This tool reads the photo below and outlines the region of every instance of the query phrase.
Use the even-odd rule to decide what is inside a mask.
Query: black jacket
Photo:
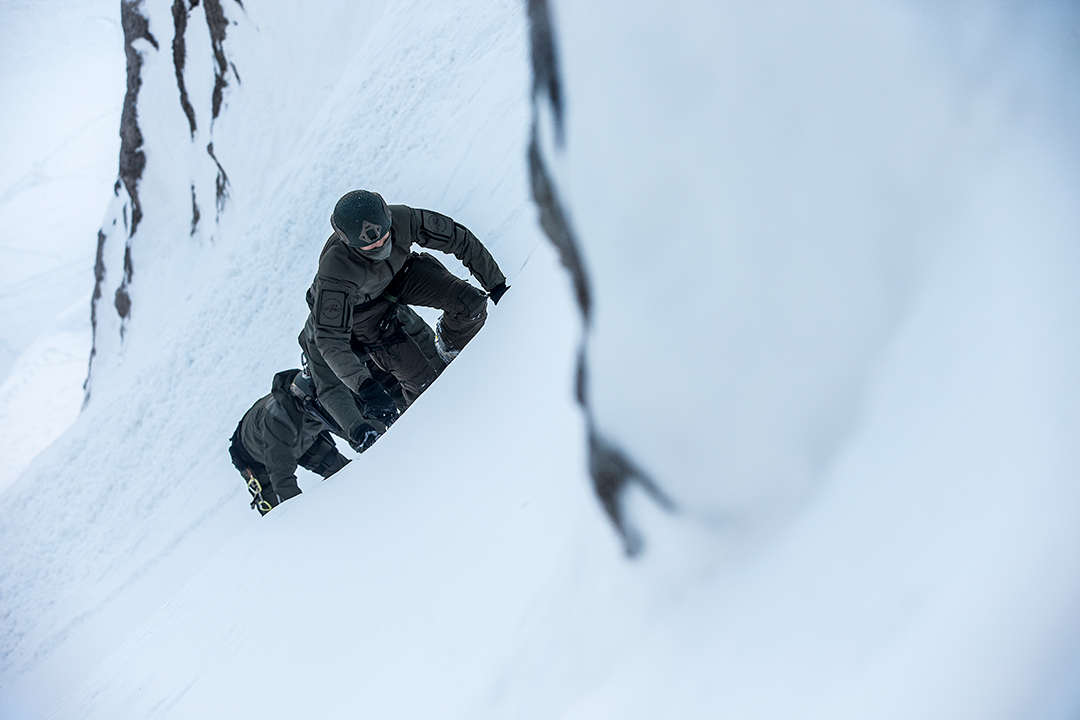
[[[273,490],[283,501],[300,493],[295,473],[300,460],[319,440],[324,427],[319,421],[305,413],[289,389],[293,378],[300,371],[293,369],[277,373],[274,378],[271,393],[258,400],[244,416],[241,422],[241,438],[244,448],[254,460],[265,466]]]

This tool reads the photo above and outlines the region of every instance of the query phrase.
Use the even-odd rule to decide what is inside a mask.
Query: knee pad
[[[472,319],[480,319],[486,317],[486,312],[487,294],[471,285],[468,285],[460,291],[458,298],[460,304],[461,304],[463,316]]]

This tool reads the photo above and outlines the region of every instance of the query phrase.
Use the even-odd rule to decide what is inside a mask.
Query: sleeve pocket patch
[[[345,292],[329,290],[322,290],[319,295],[316,324],[322,327],[345,329],[345,313],[347,296]]]
[[[454,222],[448,217],[441,214],[426,210],[422,210],[422,226],[424,230],[437,237],[448,239],[452,237],[454,230]]]

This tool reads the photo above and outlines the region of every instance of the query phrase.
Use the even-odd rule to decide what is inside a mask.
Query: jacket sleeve
[[[417,243],[431,249],[452,254],[460,260],[487,292],[507,280],[498,265],[488,250],[469,229],[446,216],[429,210],[419,209],[412,209]]]
[[[313,318],[310,314],[298,338],[300,346],[307,360],[307,368],[314,382],[317,396],[320,403],[349,437],[356,426],[363,420],[354,398],[354,394],[346,387],[327,364],[313,339]]]
[[[352,324],[352,309],[359,299],[358,287],[352,283],[332,278],[316,277],[313,287],[313,305],[311,310],[312,340],[335,375],[353,392],[357,392],[361,382],[370,375],[366,365],[353,351],[351,346]]]
[[[300,443],[300,432],[284,410],[275,399],[269,403],[263,438],[265,449],[265,464],[273,489],[283,501],[300,493],[296,478],[297,458],[297,447]]]

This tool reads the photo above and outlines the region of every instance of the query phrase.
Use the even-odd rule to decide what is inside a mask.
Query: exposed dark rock
[[[564,135],[563,101],[555,40],[547,0],[528,0],[528,12],[530,27],[531,57],[533,73],[533,82],[532,91],[534,106],[538,96],[545,95],[550,103],[554,116],[557,142],[562,146]]]
[[[588,381],[587,364],[584,343],[579,348],[577,362],[575,388],[575,397],[578,403],[583,407],[587,406],[587,386]]]
[[[99,229],[97,236],[97,244],[94,270],[95,284],[92,296],[91,309],[92,343],[88,364],[87,377],[83,385],[84,394],[83,407],[90,401],[90,373],[96,353],[97,325],[97,305],[102,295],[102,286],[104,282],[106,271],[104,260],[104,249],[107,237],[104,231]],[[120,184],[118,181],[116,193]]]
[[[130,297],[127,292],[124,286],[120,286],[116,291],[114,300],[114,304],[120,317],[126,319],[130,313],[131,303]]]
[[[230,66],[223,49],[228,23],[223,11],[220,0],[205,0],[204,9],[210,34],[215,61],[215,84],[212,97],[212,118],[216,119],[219,115],[222,103],[224,90],[227,85],[226,75]],[[239,83],[239,75],[236,79]],[[238,2],[242,8],[242,4]]]
[[[148,41],[156,50],[160,47],[150,31],[147,19],[139,11],[142,0],[121,0],[121,17],[124,34],[127,69],[127,86],[122,112],[120,133],[121,141],[119,175],[131,199],[132,214],[129,236],[135,233],[142,216],[137,187],[146,163],[145,154],[142,150],[143,138],[138,126],[137,101],[142,82],[141,78],[142,58],[133,45],[139,38]]]
[[[101,287],[105,279],[106,271],[104,260],[104,248],[107,237],[103,230],[99,230],[97,236],[97,246],[94,270],[95,280],[95,286],[92,297],[92,327],[96,327],[96,301],[102,296]]]
[[[120,127],[121,143],[118,178],[114,186],[114,194],[119,198],[121,189],[127,190],[128,200],[119,208],[126,237],[121,281],[114,294],[114,307],[123,322],[130,317],[132,306],[131,294],[128,289],[133,277],[132,240],[143,217],[138,186],[146,166],[146,156],[142,148],[144,140],[138,122],[138,98],[142,83],[143,57],[134,45],[144,39],[156,50],[161,48],[150,30],[148,18],[141,13],[142,0],[121,0],[121,15],[127,67],[127,82]],[[221,112],[227,72],[231,70],[238,84],[240,79],[235,66],[225,57],[224,44],[228,23],[219,0],[205,0],[204,6],[215,62],[215,83],[212,96],[212,119],[216,119]],[[173,0],[171,9],[174,23],[173,60],[181,107],[188,122],[192,140],[197,130],[196,115],[188,94],[184,77],[186,58],[186,34],[190,11],[199,6],[201,0]],[[87,379],[84,384],[84,404],[89,401],[91,371],[97,351],[98,304],[102,297],[106,273],[104,258],[106,242],[118,231],[114,217],[112,230],[99,230],[95,274],[95,284],[91,305],[92,345]],[[218,214],[222,211],[229,192],[229,180],[210,143],[206,149],[218,169],[216,181],[216,203]],[[201,215],[197,201],[195,185],[191,183],[192,210],[191,235],[195,234]],[[119,336],[124,336],[125,327],[122,321]],[[242,1],[236,0],[238,6],[243,10]]]
[[[555,188],[542,157],[539,147],[537,126],[534,121],[528,153],[532,195],[539,209],[541,226],[558,251],[561,263],[570,272],[578,305],[587,324],[590,320],[591,302],[589,283],[577,242],[565,212],[556,194]]]
[[[196,129],[196,123],[195,112],[189,100],[187,92],[183,73],[186,59],[185,36],[189,11],[185,4],[184,0],[174,0],[172,10],[175,32],[172,46],[174,66],[180,97],[180,103],[189,123],[191,135],[193,139]]]
[[[631,556],[637,555],[643,549],[643,541],[637,531],[627,523],[622,507],[622,494],[634,482],[643,489],[662,507],[669,511],[674,511],[675,507],[669,498],[656,485],[620,448],[601,437],[591,426],[589,432],[589,468],[595,490],[605,510],[623,539],[625,552]]]
[[[214,154],[212,141],[207,147],[207,151],[209,155],[214,161],[218,170],[216,181],[216,203],[218,214],[223,210],[225,201],[228,196],[228,189],[229,183],[227,175],[222,166]]]
[[[125,320],[130,316],[131,300],[127,288],[133,276],[133,269],[130,238],[125,248],[124,259],[124,271],[123,280],[115,295],[114,304],[117,311],[120,317]],[[121,324],[121,338],[124,333],[124,326]]]
[[[139,12],[142,0],[122,0],[121,5],[122,26],[124,31],[127,66],[127,87],[121,119],[121,143],[119,175],[128,193],[131,207],[131,222],[125,249],[124,272],[121,283],[116,292],[115,306],[121,318],[126,319],[130,312],[130,299],[126,290],[132,276],[131,251],[131,239],[134,235],[142,218],[142,212],[138,194],[138,184],[146,164],[145,154],[142,150],[143,138],[138,125],[137,102],[141,83],[142,57],[133,45],[139,38],[148,41],[156,50],[160,47],[149,30],[148,20]]]
[[[209,29],[215,62],[215,83],[212,95],[212,121],[219,116],[223,101],[223,93],[228,84],[226,76],[230,68],[239,85],[240,78],[234,65],[227,60],[224,51],[224,43],[229,22],[225,16],[220,0],[204,0],[204,11]],[[226,172],[214,154],[212,141],[207,148],[207,152],[214,161],[218,170],[216,181],[216,207],[218,215],[223,211],[228,194],[229,181]],[[243,9],[242,3],[237,0],[237,4]]]
[[[136,231],[142,215],[137,188],[147,161],[142,149],[143,139],[138,123],[137,102],[141,84],[142,57],[134,45],[139,40],[147,40],[156,50],[160,47],[149,29],[148,20],[140,12],[141,0],[121,0],[121,22],[123,31],[126,62],[126,91],[122,110],[120,130],[121,142],[117,182],[114,186],[114,194],[119,197],[121,188],[126,190],[129,200],[121,210],[126,236],[124,270],[120,284],[114,296],[114,305],[123,320],[130,314],[130,297],[125,289],[132,278],[131,237]],[[84,386],[84,406],[89,401],[92,366],[97,352],[98,304],[103,296],[103,286],[106,276],[104,253],[107,240],[117,231],[115,218],[108,233],[103,229],[98,232],[95,266],[95,285],[91,302],[92,345],[88,366],[88,374]],[[128,204],[131,209],[129,224]]]
[[[190,233],[191,237],[195,234],[200,217],[200,213],[196,199],[195,185],[191,183],[192,213],[192,219]]]
[[[528,0],[533,81],[532,90],[533,121],[528,156],[532,196],[538,208],[541,227],[556,248],[562,264],[571,275],[577,302],[588,334],[591,317],[591,289],[579,244],[540,149],[539,130],[541,104],[546,102],[552,113],[556,145],[561,148],[564,144],[564,109],[554,31],[547,0]],[[622,539],[625,552],[633,558],[643,550],[643,541],[640,535],[627,521],[623,508],[624,493],[633,484],[638,485],[663,508],[674,513],[676,507],[653,480],[616,444],[602,437],[596,429],[592,410],[588,402],[588,366],[584,340],[579,351],[576,384],[577,399],[585,412],[588,431],[589,469],[595,491],[603,508]]]

